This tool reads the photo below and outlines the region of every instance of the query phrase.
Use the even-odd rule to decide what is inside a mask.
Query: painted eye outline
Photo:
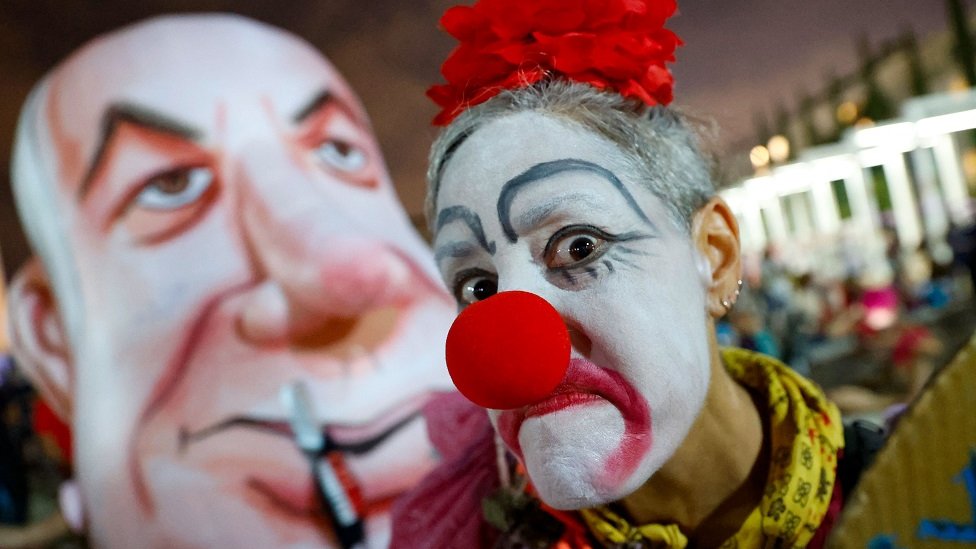
[[[553,271],[564,271],[584,267],[600,259],[607,251],[612,243],[616,242],[618,238],[596,227],[589,225],[571,225],[558,230],[548,240],[542,254],[543,261],[547,268]],[[556,255],[563,250],[567,250],[573,239],[587,237],[596,241],[595,250],[582,259],[562,264],[557,264]],[[564,246],[559,245],[564,242],[568,243]]]
[[[195,205],[212,192],[216,187],[217,175],[211,166],[203,164],[197,164],[177,167],[158,172],[148,177],[145,182],[138,188],[125,209],[140,208],[159,213],[175,211]],[[185,188],[176,193],[170,193],[160,190],[158,186],[162,179],[186,173],[189,179]]]
[[[330,101],[305,117],[297,129],[296,140],[309,164],[322,171],[338,178],[344,183],[358,188],[373,189],[378,187],[382,162],[376,158],[375,148],[369,135],[368,125],[359,119],[353,111],[341,102]]]
[[[497,294],[497,275],[481,268],[470,268],[458,272],[455,276],[452,286],[454,295],[457,302],[462,308],[477,302],[491,297]],[[483,299],[472,298],[468,299],[465,292],[474,285],[469,283],[477,279],[484,279],[492,281],[495,287],[494,292],[489,296]]]
[[[333,137],[327,137],[312,148],[312,154],[317,163],[329,170],[342,175],[346,175],[356,178],[370,167],[370,155],[366,148],[350,140]],[[347,164],[351,156],[357,162],[351,166]],[[348,149],[346,153],[341,152],[343,148]]]

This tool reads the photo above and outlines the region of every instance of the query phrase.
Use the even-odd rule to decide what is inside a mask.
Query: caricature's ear
[[[63,420],[70,423],[71,414],[73,366],[67,343],[67,337],[55,303],[49,279],[38,260],[32,257],[17,273],[12,282],[8,299],[11,350],[18,367],[31,381],[42,397],[56,414]]]
[[[698,250],[707,261],[709,272],[705,273],[708,285],[707,292],[707,309],[712,318],[718,318],[726,314],[737,298],[741,277],[740,245],[738,225],[734,215],[726,203],[720,197],[714,197],[695,213],[692,226],[692,237]]]

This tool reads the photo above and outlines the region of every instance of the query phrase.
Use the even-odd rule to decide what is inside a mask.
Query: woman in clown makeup
[[[498,528],[493,535],[459,517],[459,505],[422,505],[397,525],[401,544],[415,531],[424,546],[468,546],[476,542],[437,537],[434,531],[478,531],[479,544],[596,547],[821,547],[852,482],[839,461],[846,440],[839,413],[818,387],[771,357],[717,346],[714,324],[733,307],[741,284],[738,228],[731,210],[717,195],[692,123],[669,104],[673,80],[666,66],[680,40],[663,25],[676,10],[675,0],[483,1],[450,9],[441,23],[461,43],[442,68],[448,82],[428,92],[444,109],[434,122],[446,126],[432,148],[427,206],[439,269],[462,309],[446,344],[449,369],[462,394],[486,410],[499,442],[513,458],[498,457],[502,492],[484,500],[487,519]],[[446,474],[439,478],[436,492],[461,498]]]

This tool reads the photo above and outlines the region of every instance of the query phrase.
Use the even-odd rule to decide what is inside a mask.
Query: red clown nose
[[[549,396],[563,378],[569,363],[571,345],[568,331],[558,312],[541,296],[521,291],[510,291],[501,293],[467,307],[454,322],[448,334],[446,345],[446,359],[449,372],[456,386],[465,397],[482,407],[496,409],[514,409],[538,402]]]

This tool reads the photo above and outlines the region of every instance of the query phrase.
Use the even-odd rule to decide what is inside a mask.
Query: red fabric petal
[[[667,69],[662,66],[649,66],[643,80],[644,86],[651,94],[659,104],[668,105],[673,99],[673,76]]]
[[[490,49],[489,51],[508,62],[512,67],[516,67],[527,60],[532,57],[539,59],[539,46],[536,44],[512,43],[506,43]]]
[[[619,27],[621,19],[627,11],[626,6],[626,2],[621,0],[592,0],[585,3],[586,16],[592,28],[598,28],[606,26],[614,26]]]
[[[635,81],[629,80],[620,86],[619,93],[625,97],[637,99],[649,105],[655,105],[657,102],[648,91]]]
[[[426,95],[438,105],[444,107],[452,105],[456,102],[455,88],[447,84],[432,86],[427,90]]]
[[[596,45],[594,34],[571,33],[559,36],[553,36],[537,35],[541,50],[546,52],[551,60],[552,67],[561,73],[570,74],[585,71],[593,66],[593,56]]]
[[[661,0],[650,2],[640,2],[633,0],[633,3],[637,3],[644,4],[648,18],[654,27],[661,27],[665,24],[666,20],[674,15],[677,10],[677,4],[676,0]]]
[[[473,9],[467,6],[456,6],[447,10],[441,18],[440,23],[443,29],[451,35],[461,41],[472,40],[479,38],[486,32],[486,22],[482,16]]]
[[[497,56],[462,46],[451,55],[442,66],[442,73],[447,80],[455,85],[463,88],[478,87],[502,78],[511,73],[514,65]]]
[[[585,2],[581,0],[549,0],[538,2],[525,2],[524,4],[533,6],[533,19],[536,24],[532,27],[533,31],[546,34],[556,34],[567,33],[585,27],[587,23],[587,14],[584,9]]]

